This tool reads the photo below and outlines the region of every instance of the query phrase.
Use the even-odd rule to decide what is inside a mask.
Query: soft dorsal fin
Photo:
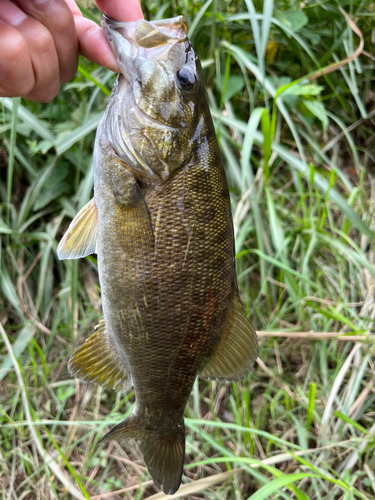
[[[227,327],[223,334],[221,341],[213,357],[208,363],[199,375],[200,377],[213,379],[240,380],[246,377],[254,363],[258,355],[258,346],[256,332],[247,319],[243,306],[236,294],[235,294],[231,305],[231,309]]]
[[[96,328],[96,332],[88,338],[84,344],[72,354],[68,363],[68,368],[71,374],[83,381],[90,382],[110,389],[121,390],[129,389],[132,385],[132,381],[130,376],[119,363],[109,346],[107,332],[106,334],[104,320],[101,320]]]
[[[67,231],[59,243],[57,250],[57,255],[60,260],[81,258],[96,252],[96,238],[98,219],[97,210],[94,198],[92,198],[78,213],[71,222]]]

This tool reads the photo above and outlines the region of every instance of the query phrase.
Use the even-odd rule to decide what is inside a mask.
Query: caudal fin
[[[141,423],[138,418],[134,416],[130,417],[116,426],[107,434],[102,438],[101,442],[113,440],[120,441],[127,438],[139,439],[141,442],[141,449],[144,456],[144,460],[151,476],[156,486],[167,494],[174,494],[178,489],[181,483],[185,450],[185,432],[183,423],[162,434],[156,431],[146,429]]]
[[[184,430],[175,433],[166,435],[159,435],[149,436],[141,442],[141,449],[143,453],[145,462],[148,468],[150,474],[155,484],[159,489],[163,488],[164,493],[169,494],[174,494],[178,489],[181,483],[181,478],[183,470],[183,466],[185,447],[185,439]]]

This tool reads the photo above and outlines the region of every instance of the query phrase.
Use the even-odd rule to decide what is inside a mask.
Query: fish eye
[[[176,74],[177,75],[177,79],[182,89],[186,90],[190,90],[192,89],[194,85],[196,80],[195,75],[191,69],[187,67],[182,67],[184,68],[179,69]]]

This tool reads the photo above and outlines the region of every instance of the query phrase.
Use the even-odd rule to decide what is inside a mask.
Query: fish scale
[[[184,410],[197,375],[205,378],[239,380],[247,375],[258,353],[256,335],[247,318],[239,296],[235,267],[234,237],[229,193],[214,129],[205,94],[200,64],[186,36],[186,21],[180,17],[168,20],[150,22],[122,23],[105,18],[103,22],[104,33],[116,57],[122,73],[113,88],[104,118],[98,128],[94,153],[94,197],[73,220],[58,247],[59,258],[77,258],[97,252],[104,320],[100,322],[96,331],[70,358],[68,366],[72,374],[81,379],[116,390],[134,385],[136,402],[132,415],[112,429],[102,440],[139,439],[144,459],[156,486],[172,495],[181,483],[185,445]]]

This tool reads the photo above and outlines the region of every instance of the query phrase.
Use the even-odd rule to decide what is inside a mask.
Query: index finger
[[[13,3],[17,4],[21,10],[44,25],[52,36],[56,51],[59,63],[60,79],[63,83],[69,81],[74,75],[76,71],[78,63],[77,42],[77,37],[75,31],[71,12],[64,0],[55,0],[47,2],[43,2],[36,0],[13,0]]]

